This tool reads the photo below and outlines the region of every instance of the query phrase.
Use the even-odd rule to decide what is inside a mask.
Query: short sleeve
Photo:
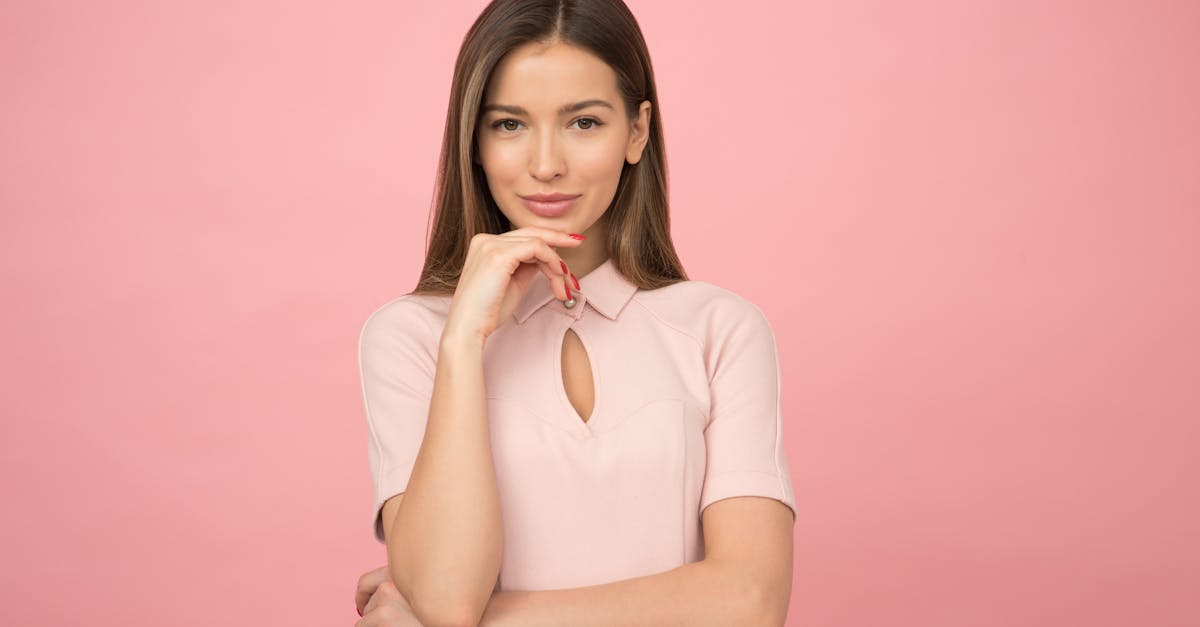
[[[424,435],[432,393],[434,375],[436,371],[436,345],[423,307],[405,296],[388,303],[369,316],[360,333],[358,352],[363,404],[367,426],[369,467],[373,485],[372,527],[375,538],[381,543],[385,542],[381,511],[385,500],[405,491]]]
[[[715,309],[710,324],[705,360],[710,372],[710,417],[704,433],[707,451],[706,469],[700,504],[700,512],[713,502],[734,496],[759,496],[777,499],[792,510],[794,525],[796,508],[788,464],[782,440],[781,383],[778,353],[773,330],[763,312],[751,302],[728,292]]]

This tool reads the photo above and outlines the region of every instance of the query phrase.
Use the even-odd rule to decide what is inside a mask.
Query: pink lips
[[[568,194],[557,193],[553,194],[540,194],[525,196],[521,196],[523,204],[532,212],[543,217],[559,217],[573,207],[580,195],[576,194]]]

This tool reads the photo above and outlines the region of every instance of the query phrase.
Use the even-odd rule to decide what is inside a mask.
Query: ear
[[[627,150],[626,161],[631,164],[635,164],[639,162],[649,138],[649,131],[651,111],[651,103],[647,100],[640,104],[637,118],[632,122],[630,139]]]

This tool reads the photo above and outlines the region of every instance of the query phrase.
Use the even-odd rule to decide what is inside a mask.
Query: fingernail
[[[573,238],[579,240],[584,240],[585,238],[584,236],[577,234],[573,233],[569,233],[568,235]]]
[[[565,275],[571,275],[565,263],[560,260],[560,264]],[[567,296],[566,300],[570,300],[571,298],[569,287],[564,283],[564,291]],[[578,284],[576,288],[578,290]]]
[[[356,607],[356,611],[361,618],[363,615],[360,609]]]
[[[580,285],[578,281],[572,272],[570,275],[575,285],[575,290],[581,290]]]

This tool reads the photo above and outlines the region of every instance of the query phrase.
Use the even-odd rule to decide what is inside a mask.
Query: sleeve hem
[[[382,507],[387,500],[407,490],[408,479],[410,475],[401,468],[393,468],[382,473],[379,484],[376,488],[372,519],[372,532],[378,543],[386,545],[386,537],[384,533],[382,517]]]
[[[759,471],[730,471],[706,477],[698,511],[702,514],[707,506],[717,501],[738,496],[760,496],[779,500],[792,511],[794,524],[798,515],[793,495],[783,488],[783,482],[778,474]]]

